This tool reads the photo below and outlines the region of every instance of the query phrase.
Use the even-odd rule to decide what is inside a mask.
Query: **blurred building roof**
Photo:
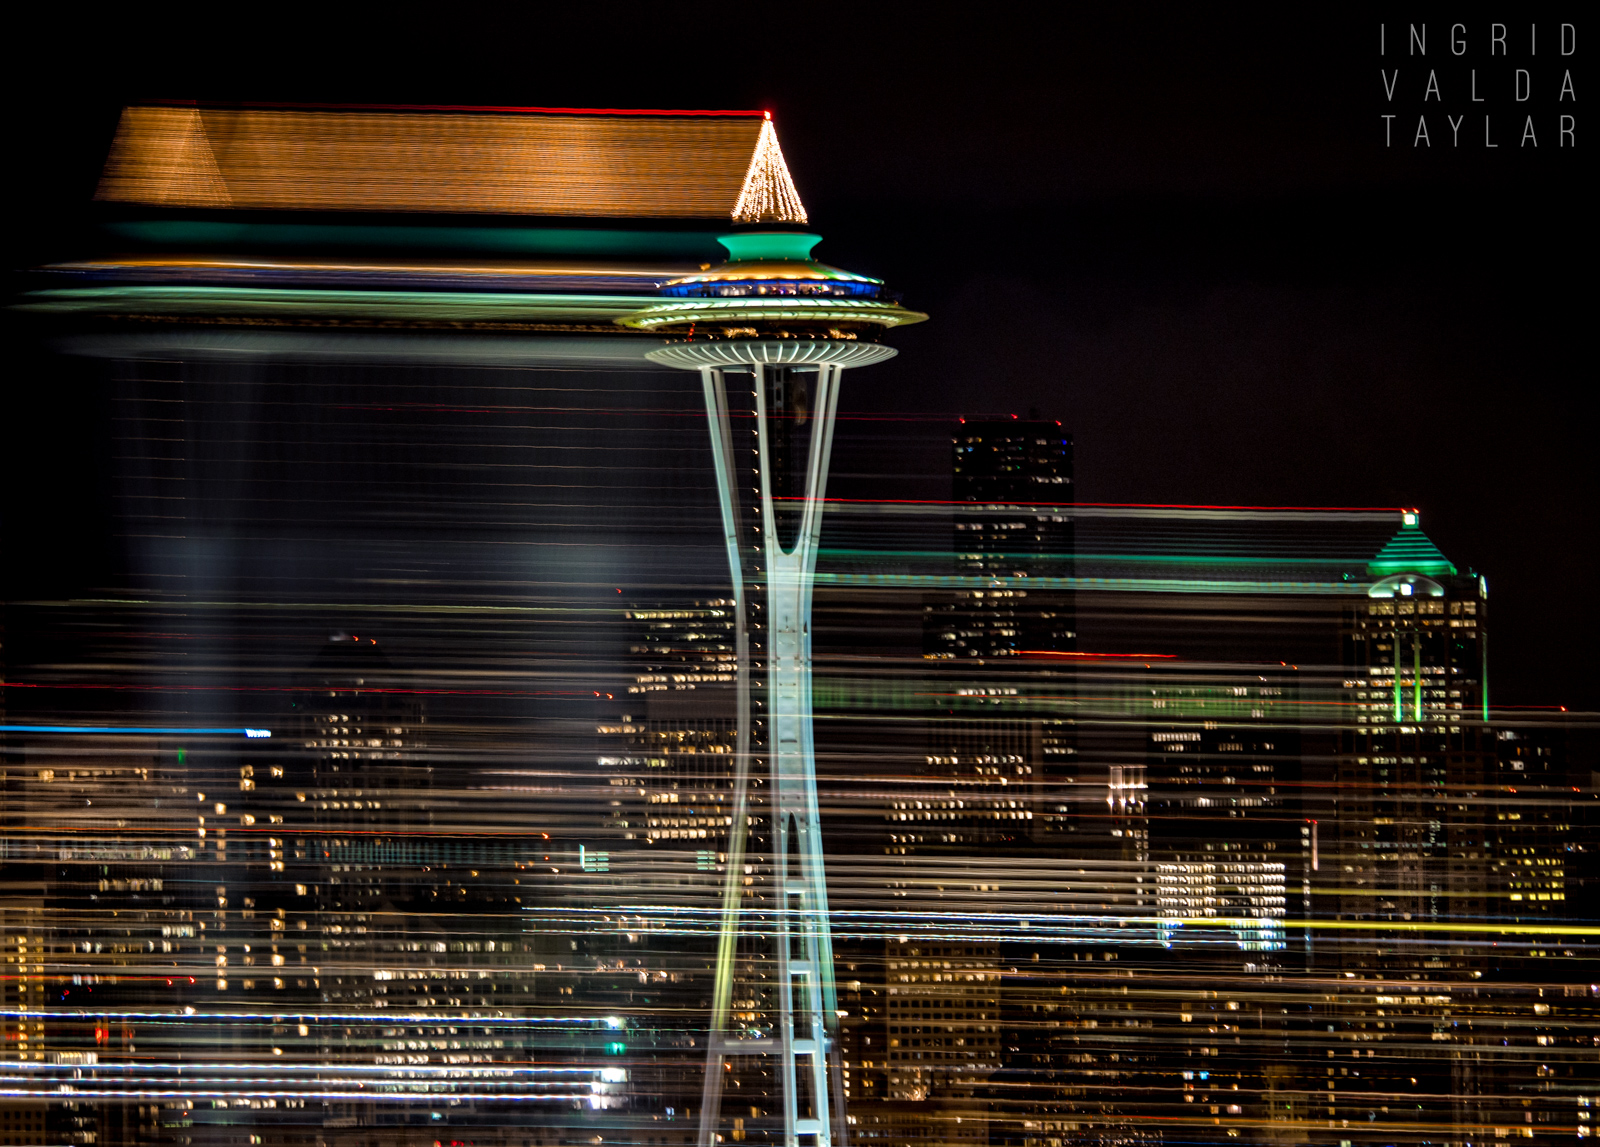
[[[212,209],[412,212],[655,219],[717,218],[740,222],[804,223],[806,214],[790,182],[769,116],[757,111],[724,113],[530,111],[515,109],[314,109],[269,107],[209,108],[182,106],[133,106],[124,110],[97,194],[100,200],[163,207]]]

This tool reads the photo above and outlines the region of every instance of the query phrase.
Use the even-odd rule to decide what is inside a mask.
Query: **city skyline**
[[[1441,302],[1375,311],[1398,266],[1331,252],[1338,225],[1291,253],[1270,232],[1312,200],[1212,229],[1254,193],[1166,200],[1136,244],[1137,196],[1079,197],[1065,224],[1023,191],[931,226],[938,192],[872,215],[795,157],[781,106],[728,111],[127,101],[90,200],[48,216],[48,256],[19,265],[9,311],[18,375],[9,466],[35,495],[7,503],[4,741],[6,1036],[16,1088],[0,1101],[4,1142],[407,1144],[967,1144],[1555,1142],[1589,1133],[1595,922],[1593,713],[1528,699],[1552,684],[1581,700],[1583,656],[1588,599],[1569,578],[1585,544],[1551,540],[1537,588],[1479,565],[1513,550],[1451,524],[1471,487],[1454,461],[1532,414],[1404,385],[1440,377]],[[1576,605],[1564,634],[1525,621],[1560,580]],[[1480,352],[1517,329],[1537,290],[1474,333]],[[1560,474],[1573,426],[1551,427],[1541,465]]]

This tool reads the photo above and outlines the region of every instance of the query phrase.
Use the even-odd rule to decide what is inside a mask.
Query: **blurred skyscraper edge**
[[[51,569],[57,528],[101,538],[88,563],[6,602],[3,788],[6,1089],[0,1143],[683,1144],[697,1140],[736,768],[736,624],[699,380],[646,359],[665,339],[619,321],[690,293],[730,227],[796,231],[807,218],[763,114],[156,106],[126,112],[93,210],[103,249],[41,270],[15,305],[39,345],[18,410],[89,493],[64,522],[8,521],[7,560]],[[1069,433],[1048,417],[986,417],[980,395],[966,421],[840,422],[841,451],[890,454],[883,433],[948,437],[948,499],[829,503],[817,571],[814,705],[848,1138],[871,1144],[1485,1143],[1586,1137],[1595,1091],[1594,778],[1569,733],[1588,718],[1491,707],[1487,583],[1433,547],[1412,510],[1079,505]],[[842,338],[854,306],[907,315],[879,284],[806,261],[721,303],[771,302]],[[777,1073],[753,1059],[730,1066],[716,1127],[724,1142],[782,1138]],[[730,1015],[756,1040],[772,1035],[776,1007],[753,937]],[[754,901],[782,895],[767,857],[731,874]]]

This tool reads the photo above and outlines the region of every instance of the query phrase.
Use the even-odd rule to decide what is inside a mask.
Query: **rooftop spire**
[[[1423,532],[1413,511],[1404,514],[1403,525],[1368,563],[1368,573],[1378,576],[1407,572],[1437,575],[1456,573],[1456,568]]]
[[[785,163],[770,114],[766,117],[739,196],[732,213],[734,223],[782,223],[805,224],[809,220]]]

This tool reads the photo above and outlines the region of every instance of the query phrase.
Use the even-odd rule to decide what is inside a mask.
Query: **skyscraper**
[[[952,436],[952,496],[956,506],[952,543],[956,573],[972,577],[1065,577],[1073,571],[1073,443],[1058,423],[1033,418],[1002,420],[963,419]],[[1075,648],[1072,596],[1060,589],[971,588],[956,591],[927,605],[927,658],[966,661],[982,665],[1036,650],[1065,651]]]
[[[1408,944],[1406,936],[1457,919],[1481,918],[1487,907],[1484,797],[1490,762],[1484,677],[1486,596],[1482,579],[1460,574],[1423,533],[1413,512],[1407,514],[1397,534],[1367,563],[1371,583],[1366,601],[1352,609],[1345,633],[1345,713],[1331,817],[1335,831],[1324,836],[1321,869],[1332,877],[1338,920],[1370,923],[1371,933],[1341,936],[1335,952],[1339,974],[1354,981],[1335,1011],[1325,1115],[1337,1119],[1390,1116],[1390,1120],[1469,1123],[1481,1085],[1473,1036],[1448,1030],[1465,984],[1481,978],[1487,964],[1481,947],[1460,943]],[[1397,1040],[1432,1039],[1437,1032],[1446,1044],[1427,1063],[1396,1063],[1380,1053]],[[1418,1090],[1432,1101],[1397,1105],[1366,1098],[1371,1093],[1402,1095]]]
[[[1049,582],[1072,573],[1072,443],[1058,422],[964,419],[951,429],[948,574],[953,586],[923,594],[923,757],[883,801],[882,876],[886,897],[950,898],[952,910],[1000,891],[1004,866],[1036,854],[1046,828],[1043,798],[1051,768],[1071,753],[1070,727],[1060,719],[1046,720],[1024,696],[1033,677],[1060,669],[1042,658],[1075,649],[1071,592]],[[1003,946],[991,937],[937,935],[891,936],[856,953],[884,985],[879,996],[857,1003],[864,1016],[851,1028],[852,1056],[857,1062],[859,1135],[864,1141],[903,1144],[968,1141],[982,1135],[990,1079],[1015,1057],[1003,1032]],[[981,856],[983,868],[965,868]]]

